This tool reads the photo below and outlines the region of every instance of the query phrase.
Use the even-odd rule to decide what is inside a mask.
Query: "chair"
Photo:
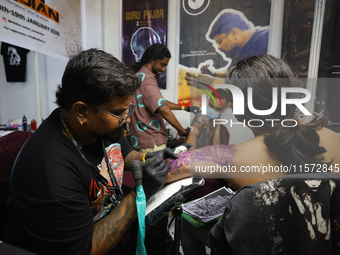
[[[11,133],[0,138],[0,240],[4,240],[5,230],[5,223],[8,215],[6,207],[6,202],[9,196],[9,183],[12,167],[18,154],[20,150],[27,140],[32,134],[31,132],[21,131],[15,131]]]
[[[229,202],[223,215],[211,231],[208,243],[213,255],[220,254],[242,255],[255,254],[340,254],[340,175],[333,173],[314,173],[310,174],[289,175],[279,178],[256,183],[242,188]]]

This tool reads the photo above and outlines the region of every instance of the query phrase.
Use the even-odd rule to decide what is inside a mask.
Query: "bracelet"
[[[183,104],[181,107],[181,110],[185,110],[185,106]]]
[[[143,155],[142,160],[145,164],[145,157],[147,153],[146,151]]]

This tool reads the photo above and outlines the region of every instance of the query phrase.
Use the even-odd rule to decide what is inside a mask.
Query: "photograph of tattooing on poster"
[[[325,9],[319,65],[317,86],[314,111],[313,115],[315,118],[324,120],[324,125],[329,128],[335,131],[340,131],[340,117],[338,113],[339,105],[338,95],[340,92],[340,51],[338,46],[340,41],[340,36],[338,32],[340,28],[340,18],[338,14],[340,10],[340,2],[336,0],[328,0],[325,5]],[[312,37],[315,3],[315,1],[305,0],[286,0],[284,7],[284,13],[281,58],[289,64],[294,72],[294,76],[301,79],[301,86],[306,87],[307,81]]]
[[[167,44],[167,24],[168,0],[157,1],[155,0],[123,0],[123,9],[122,32],[122,62],[128,66],[132,66],[135,62],[140,62],[145,51],[151,45],[156,43]],[[163,72],[158,79],[158,85],[160,89],[166,89],[166,72]]]
[[[256,55],[267,54],[270,17],[270,1],[265,0],[249,1],[238,1],[234,0],[222,1],[204,1],[205,9],[201,8],[201,12],[197,13],[183,0],[180,19],[181,28],[180,35],[179,81],[178,94],[178,103],[186,106],[193,105],[200,106],[201,95],[206,93],[201,88],[203,83],[213,87],[217,84],[224,83],[224,78],[230,65],[244,58]]]

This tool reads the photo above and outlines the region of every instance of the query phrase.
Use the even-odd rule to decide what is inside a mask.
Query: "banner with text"
[[[122,62],[128,66],[130,66],[134,63],[140,61],[146,49],[151,45],[155,43],[161,43],[167,46],[167,30],[168,8],[168,0],[123,0],[122,41]],[[163,72],[158,79],[158,84],[161,89],[166,89],[166,72]]]
[[[41,53],[60,58],[67,58],[71,55],[80,51],[82,47],[81,36],[81,14],[80,1],[74,1],[60,0],[58,1],[46,0],[42,2],[38,0],[0,0],[0,41],[2,41]]]

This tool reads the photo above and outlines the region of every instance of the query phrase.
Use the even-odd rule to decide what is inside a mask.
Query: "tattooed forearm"
[[[132,190],[129,195],[114,209],[104,218],[97,223],[95,225],[93,232],[92,245],[92,249],[91,254],[106,254],[114,248],[121,239],[123,237],[124,237],[132,225],[137,216],[136,207],[136,201],[135,203],[136,195]]]
[[[171,171],[170,170],[169,168],[169,173],[172,175],[180,174],[180,168],[176,168],[178,169],[175,169]]]
[[[124,165],[127,169],[128,168],[130,167],[130,163],[134,160],[142,160],[143,153],[141,153],[135,150],[132,150],[124,159]]]
[[[177,159],[176,160],[172,160],[168,162],[170,169],[169,170],[170,174],[174,175],[180,173],[179,168],[183,166],[184,165],[189,165],[190,161],[190,151],[186,151],[179,154]]]
[[[191,126],[194,128],[197,128],[199,132],[200,132],[205,124],[209,118],[208,117],[204,115],[199,115],[201,116],[197,116],[194,120]]]
[[[236,149],[234,145],[224,145],[218,144],[220,145],[214,145],[201,148],[196,150],[190,151],[190,162],[213,162],[222,166],[227,165],[234,165],[233,161],[236,155]]]
[[[211,163],[217,164],[222,166],[229,165],[234,165],[234,159],[236,155],[236,150],[234,145],[215,145],[211,146],[204,147],[196,150],[190,150],[179,154],[178,159],[168,161],[169,167],[170,165],[169,173],[173,175],[180,174],[182,170],[186,167],[190,168],[190,164],[194,165],[201,165]]]

